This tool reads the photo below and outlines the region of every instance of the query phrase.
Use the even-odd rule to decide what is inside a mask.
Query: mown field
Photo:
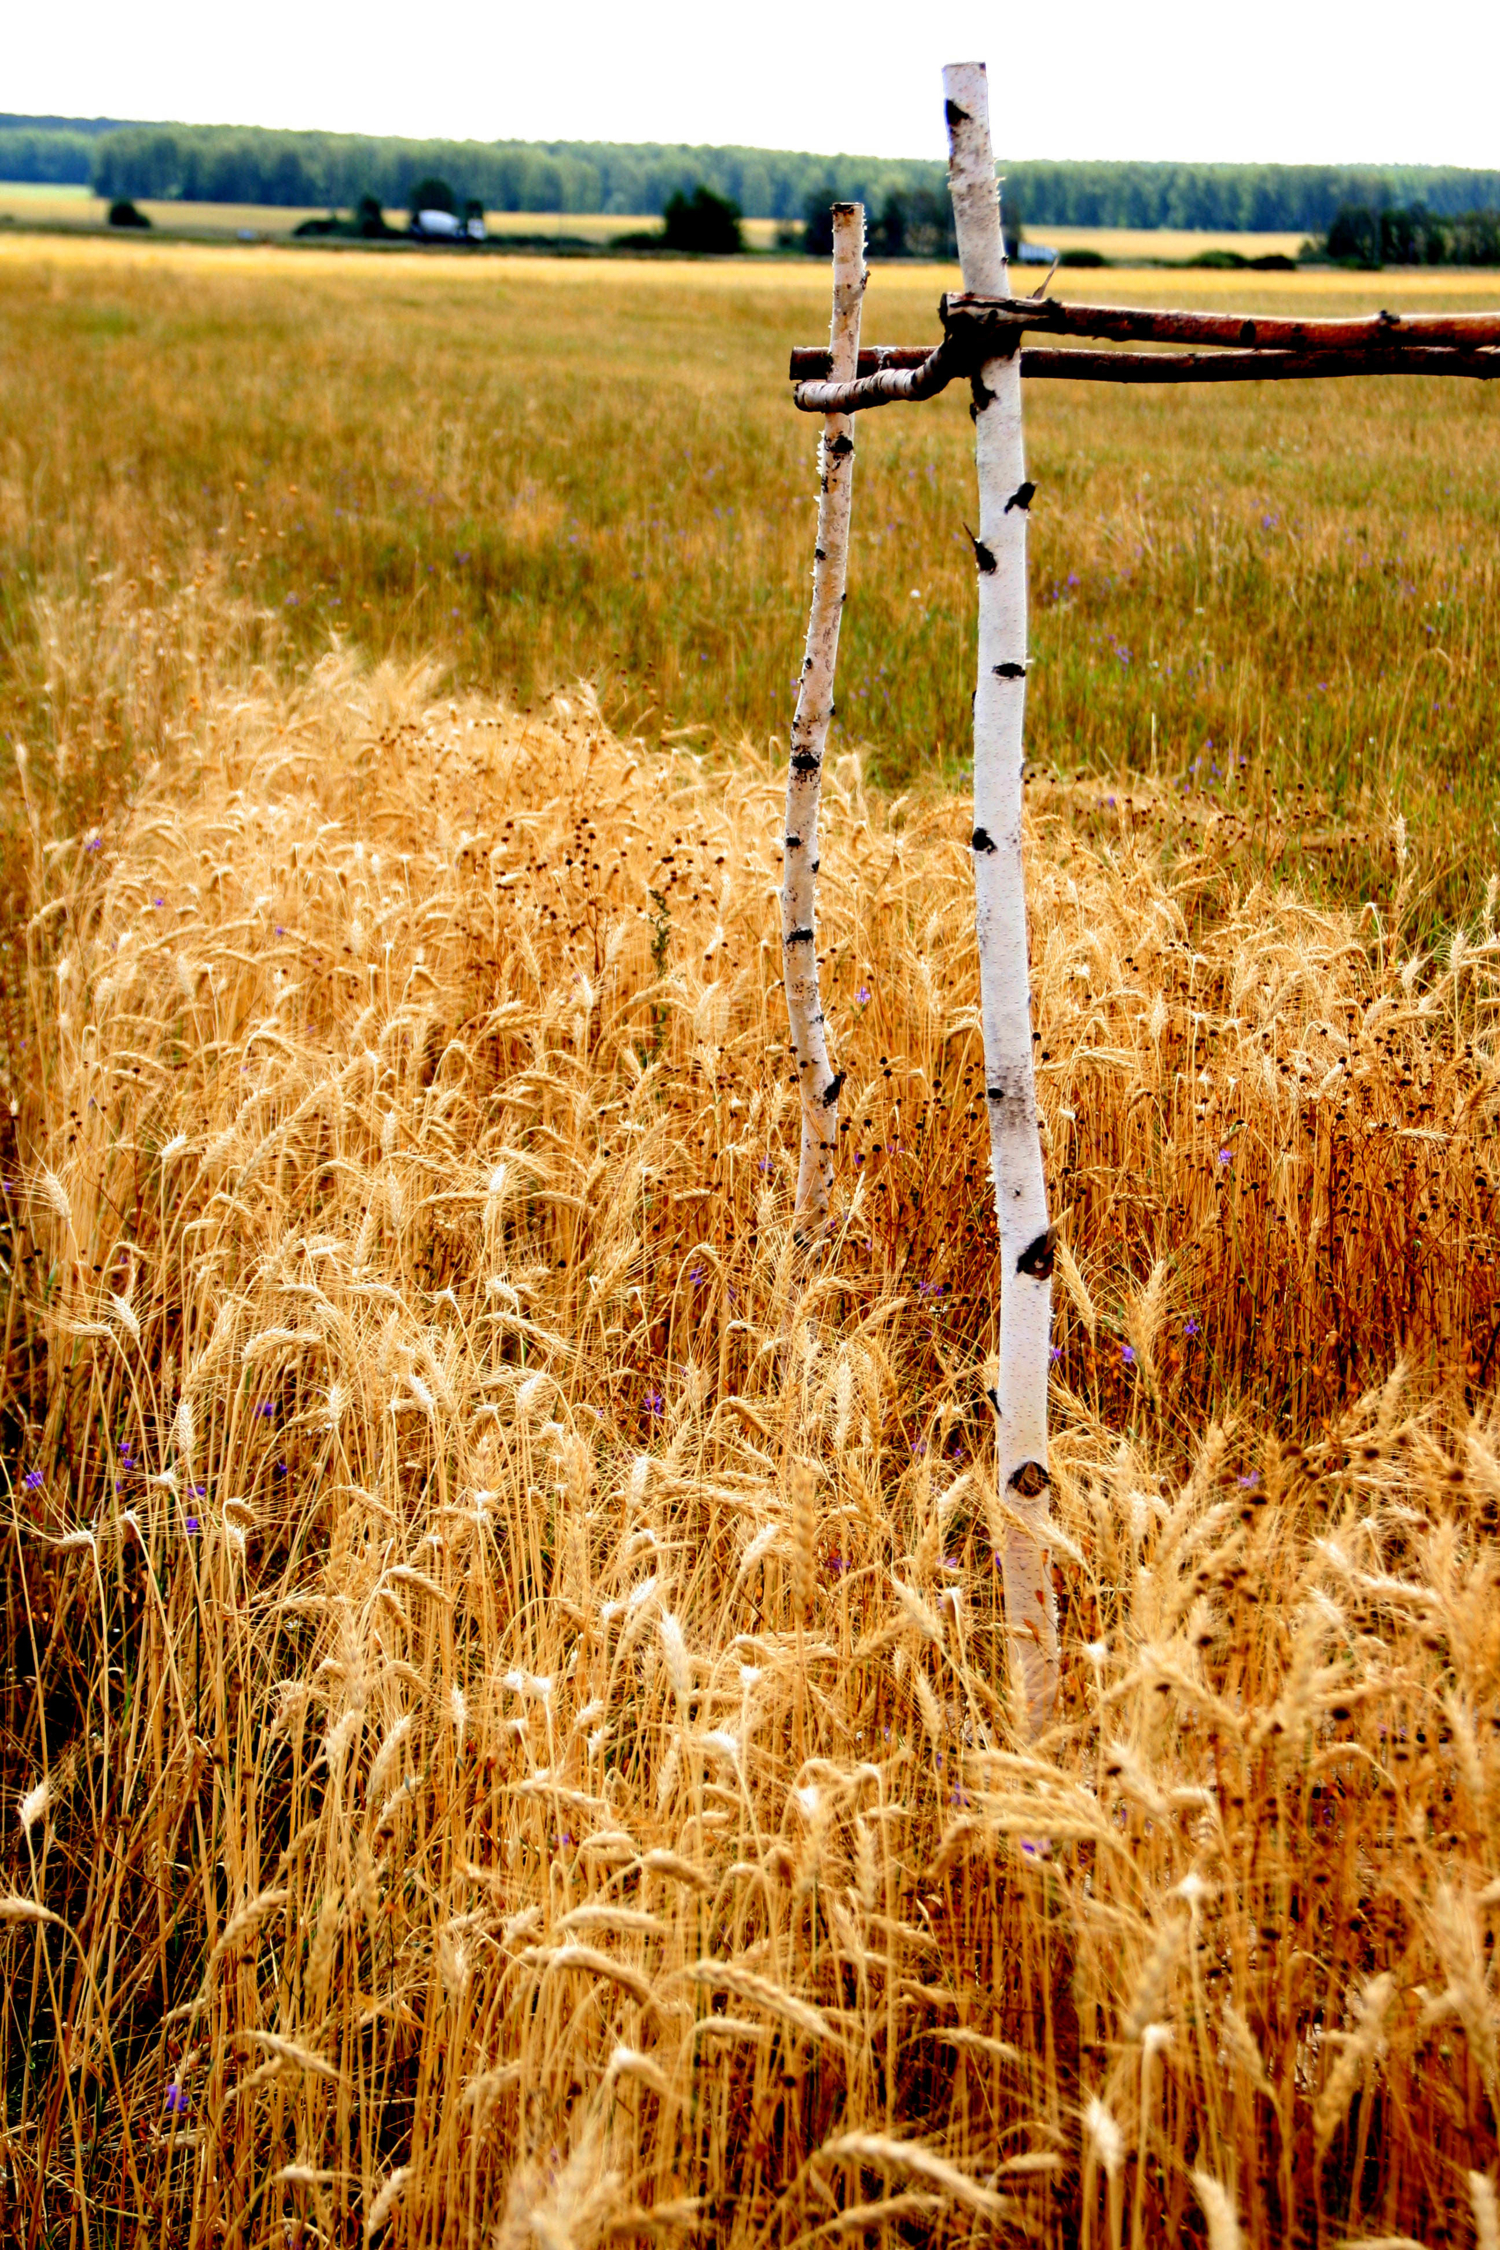
[[[1047,1734],[1018,1739],[1003,1678],[987,1385],[997,1298],[961,781],[972,634],[963,404],[872,416],[859,434],[855,559],[821,883],[826,1009],[845,1083],[836,1240],[810,1264],[789,1229],[797,1128],[779,980],[779,778],[809,563],[812,430],[785,403],[784,351],[824,322],[814,275],[429,262],[0,243],[0,612],[5,638],[5,1451],[0,2237],[31,2245],[812,2244],[1492,2241],[1498,2225],[1500,1732],[1496,932],[1491,787],[1495,410],[1488,393],[1372,384],[1173,396],[1031,389],[1036,649],[1028,842],[1040,1087],[1059,1254],[1052,1456],[1064,1690]],[[930,333],[932,274],[877,277],[871,338]],[[1357,305],[1369,291],[1199,275],[1196,301]]]

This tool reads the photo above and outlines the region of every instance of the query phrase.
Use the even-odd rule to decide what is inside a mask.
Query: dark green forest
[[[799,221],[810,201],[855,198],[878,212],[890,198],[943,189],[942,164],[743,148],[646,144],[419,141],[318,132],[0,117],[0,179],[90,183],[100,195],[344,208],[371,194],[387,206],[405,205],[414,180],[433,173],[451,182],[458,196],[495,210],[561,213],[660,214],[672,197],[704,184],[751,216]],[[1032,230],[1069,225],[1325,233],[1341,208],[1420,207],[1437,218],[1500,208],[1500,171],[1429,168],[1028,161],[1005,165],[1008,214]]]

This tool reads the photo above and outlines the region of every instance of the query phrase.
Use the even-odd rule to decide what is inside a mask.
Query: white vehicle
[[[411,233],[420,239],[451,240],[466,238],[465,223],[452,213],[439,209],[419,209],[413,216]]]

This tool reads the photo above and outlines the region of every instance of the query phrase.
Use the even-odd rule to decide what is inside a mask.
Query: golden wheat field
[[[745,521],[774,388],[738,401],[683,272],[598,284],[641,445],[599,470],[606,495],[712,435],[742,511],[736,539],[664,481],[657,654],[733,555],[763,611],[711,724],[630,697],[624,665],[579,685],[566,526],[533,490],[516,609],[556,635],[507,689],[498,548],[489,609],[415,603],[395,480],[444,471],[443,504],[564,469],[548,414],[586,403],[602,318],[579,272],[511,290],[503,454],[416,412],[500,318],[469,279],[298,260],[300,303],[272,257],[132,251],[125,266],[3,248],[0,285],[20,342],[0,384],[7,701],[5,1558],[0,2239],[27,2244],[440,2249],[602,2245],[1439,2243],[1496,2240],[1500,1876],[1497,937],[1484,768],[1436,804],[1409,720],[1361,799],[1273,754],[1230,797],[1093,738],[1038,767],[1027,817],[1035,1011],[1050,1193],[1064,1219],[1051,1419],[1064,1690],[1050,1731],[1024,1743],[1006,1707],[987,1382],[997,1299],[963,793],[935,769],[898,797],[876,783],[894,739],[851,724],[830,757],[820,906],[826,1010],[845,1085],[836,1240],[813,1262],[791,1237],[797,1120],[779,978],[783,752],[754,702],[799,636],[810,522]],[[1317,550],[1354,692],[1386,594],[1337,551],[1339,431],[1372,493],[1410,478],[1409,407],[1328,385]],[[1474,764],[1488,745],[1491,558],[1447,562],[1463,630],[1442,643]],[[854,539],[929,441],[958,517],[963,430],[890,414],[861,446]],[[273,573],[298,519],[345,549],[346,622],[290,620]],[[1121,401],[1038,402],[1038,452],[1091,429],[1119,494],[1144,472]],[[717,325],[775,358],[815,305],[713,280]],[[1416,450],[1487,459],[1487,403],[1429,405]],[[343,442],[385,513],[345,535],[327,503]],[[1037,536],[1055,562],[1109,519],[1099,493]],[[1177,469],[1231,430],[1219,400],[1184,415]],[[1235,631],[1240,564],[1205,587],[1205,640]],[[353,373],[406,353],[411,384],[357,400]],[[759,470],[813,484],[806,423]],[[325,482],[283,520],[321,431]],[[1265,695],[1289,692],[1261,615]],[[1157,532],[1192,539],[1174,481]],[[296,392],[295,353],[323,369],[319,402]],[[618,551],[612,623],[635,615]]]

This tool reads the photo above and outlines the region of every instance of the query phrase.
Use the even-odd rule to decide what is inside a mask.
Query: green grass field
[[[15,344],[0,369],[0,620],[12,660],[0,696],[3,724],[80,771],[151,752],[115,687],[63,684],[69,642],[120,610],[126,580],[150,617],[143,645],[170,642],[176,605],[211,583],[232,597],[237,627],[286,664],[306,663],[337,634],[373,652],[439,650],[458,680],[538,697],[581,674],[597,682],[608,715],[645,733],[763,741],[787,727],[810,557],[814,428],[790,407],[785,353],[825,329],[824,277],[795,263],[754,270],[360,259],[15,239],[0,254],[0,313]],[[1158,392],[1037,384],[1026,395],[1034,471],[1032,751],[1038,766],[1114,778],[1147,772],[1263,816],[1278,802],[1308,805],[1327,884],[1356,899],[1390,879],[1386,831],[1404,814],[1438,918],[1458,913],[1490,864],[1500,400],[1487,387],[1373,381]],[[922,411],[888,410],[862,424],[839,728],[874,777],[903,790],[954,779],[966,758],[972,608],[966,519],[974,512],[965,404],[955,391]],[[1074,278],[1116,298],[1353,311],[1372,304],[1481,305],[1496,293],[1492,279],[1112,274]],[[871,340],[931,337],[943,272],[882,269],[866,300]]]

